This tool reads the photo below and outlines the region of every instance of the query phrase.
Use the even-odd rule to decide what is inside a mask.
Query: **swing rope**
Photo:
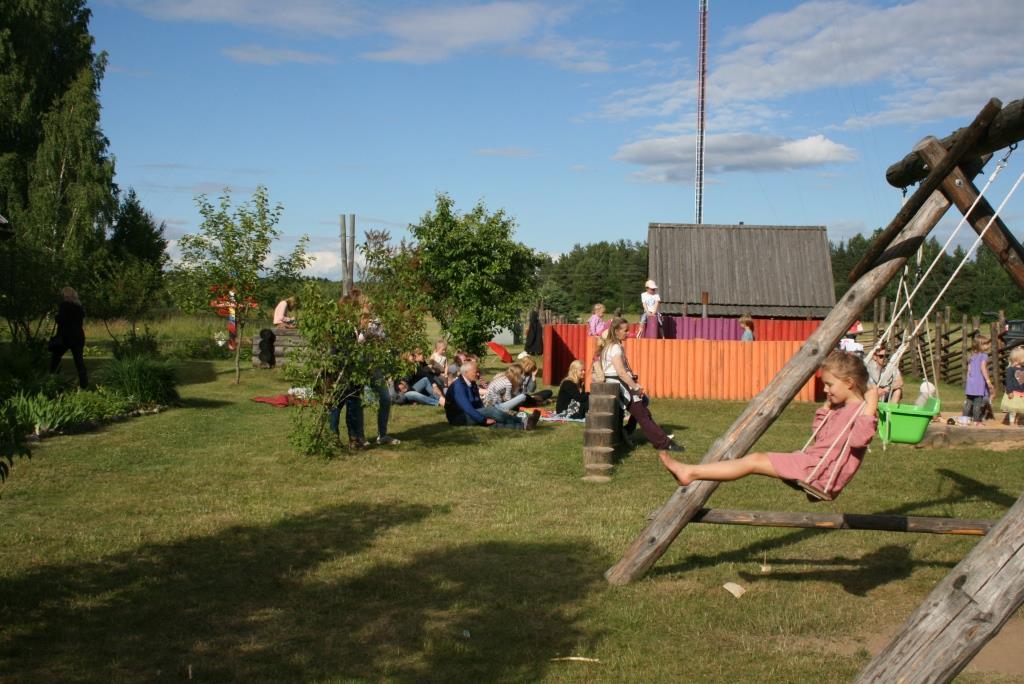
[[[909,336],[912,340],[927,322],[930,316],[984,238],[988,231],[995,222],[1007,203],[1012,197],[1024,179],[1023,171],[996,209],[984,228],[979,234],[922,317],[915,326]],[[909,308],[911,299],[920,288],[924,280],[938,262],[944,252],[940,252],[930,266],[928,270],[909,295],[904,307]],[[886,371],[891,371],[899,361],[906,349],[907,343],[905,338],[890,360],[886,367]],[[886,339],[896,321],[895,317],[887,329],[871,351],[872,355]],[[997,172],[1005,167],[1007,161],[1012,153],[1016,149],[1016,145],[1012,145],[997,166]],[[983,196],[980,192],[977,198],[954,231],[954,235]],[[951,240],[947,240],[947,246]],[[991,183],[992,178],[986,187]]]
[[[938,264],[944,254],[963,226],[967,222],[967,218],[974,210],[984,197],[989,188],[1007,165],[1010,157],[1018,145],[1014,144],[1010,146],[1006,154],[1001,158],[984,186],[980,191],[972,204],[967,211],[963,213],[962,217],[930,264],[928,268],[918,281],[901,308],[893,315],[889,325],[876,342],[871,351],[870,357],[880,346],[886,342],[899,318],[910,305],[910,301],[916,294]]]
[[[852,425],[861,414],[866,403],[864,401],[839,432],[826,451],[819,460],[812,472],[798,483],[808,494],[820,499],[830,499],[830,491],[841,468],[849,458],[848,444],[852,436]],[[819,491],[810,484],[818,474],[823,466],[827,463],[828,459],[839,440],[845,434],[846,438],[837,457],[824,490]],[[804,453],[834,413],[834,409],[830,409],[801,450]]]

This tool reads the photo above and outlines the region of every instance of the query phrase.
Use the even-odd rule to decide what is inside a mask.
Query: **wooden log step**
[[[610,428],[586,428],[583,434],[585,447],[614,447],[618,441],[618,431]]]
[[[618,395],[591,395],[590,399],[589,408],[589,412],[614,413],[618,401]]]
[[[594,463],[585,465],[585,471],[589,474],[601,474],[606,475],[611,474],[614,468],[614,464],[604,463]]]
[[[619,394],[621,385],[617,382],[612,382],[600,383],[594,382],[591,386],[591,401],[593,401],[596,396],[610,396],[617,397]]]
[[[749,511],[703,508],[693,517],[693,523],[778,527],[807,528],[829,530],[868,530],[902,532],[985,536],[996,521],[988,520],[961,520],[952,518],[890,515],[814,513],[759,511]]]
[[[584,467],[594,464],[612,464],[614,459],[614,449],[610,447],[592,446],[586,446],[584,449]]]

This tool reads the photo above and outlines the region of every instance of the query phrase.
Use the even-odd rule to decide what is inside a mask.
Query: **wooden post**
[[[961,131],[953,145],[943,154],[940,162],[931,165],[927,176],[913,193],[878,237],[871,243],[860,261],[849,274],[849,282],[855,282],[872,267],[881,255],[928,199],[940,186],[942,182],[984,135],[990,125],[1002,108],[1002,103],[994,98],[989,100],[969,126]],[[928,137],[921,144],[933,143],[941,148],[941,144],[934,137]]]
[[[356,214],[349,214],[350,233],[348,237],[349,241],[348,246],[348,264],[347,269],[348,287],[349,293],[354,288],[356,247]]]
[[[619,400],[620,386],[618,382],[592,382],[590,394],[590,406],[587,413],[584,434],[583,460],[585,473],[584,480],[590,482],[607,482],[614,466],[614,451],[621,442],[621,431],[623,412]]]
[[[967,155],[971,162],[980,162],[980,156],[1000,150],[1024,138],[1024,99],[1018,99],[1007,104],[995,117],[985,134]],[[903,188],[909,186],[926,177],[930,169],[930,164],[915,150],[888,168],[886,172],[886,179],[892,187]],[[960,129],[938,142],[943,149],[950,149],[964,129]],[[979,164],[960,164],[961,168],[976,169],[975,173],[983,167]]]
[[[994,523],[990,520],[962,520],[951,518],[861,514],[788,512],[766,511],[747,511],[703,508],[694,517],[692,523],[817,529],[826,530],[865,530],[983,536],[990,530]]]
[[[708,316],[709,293],[704,290],[701,294],[701,301],[702,309],[701,318],[705,320]]]
[[[873,325],[872,348],[876,345],[880,336],[881,332],[879,328],[879,316],[880,302],[877,296],[873,301],[873,316],[872,321]]]
[[[1000,629],[1024,602],[1024,496],[1020,497],[1006,514],[954,569],[941,581],[885,648],[874,657],[859,675],[856,682],[898,682],[905,684],[947,682],[953,679]]]
[[[942,183],[941,187],[943,192],[962,213],[967,213],[973,205],[975,209],[966,216],[967,223],[980,235],[984,232],[982,241],[996,257],[1018,287],[1024,290],[1024,249],[1000,217],[992,221],[995,211],[988,201],[983,197],[979,199],[979,192],[975,185],[958,169],[954,169]],[[919,150],[919,154],[929,163],[937,163],[942,157],[941,146],[936,142]],[[991,221],[992,225],[986,230]]]
[[[816,330],[776,376],[748,405],[723,436],[713,444],[703,458],[705,463],[742,457],[777,418],[865,308],[899,272],[951,205],[940,192],[933,192],[897,237],[897,241],[875,260],[870,271],[855,282]],[[718,482],[698,481],[685,488],[678,488],[614,566],[604,574],[611,584],[625,584],[644,576],[716,489]]]
[[[921,377],[922,371],[919,352],[920,348],[918,334],[913,334],[917,322],[910,316],[907,328],[907,335],[910,335],[908,345],[907,354],[910,358],[909,370],[910,369],[909,375],[913,377]]]
[[[932,376],[933,382],[937,385],[941,381],[942,367],[942,353],[944,320],[942,312],[935,313],[934,335],[931,352],[932,356]]]
[[[347,271],[348,265],[348,259],[347,252],[348,248],[346,215],[343,213],[339,215],[340,225],[340,246],[341,268],[341,292],[342,296],[347,296],[350,291]]]
[[[971,349],[971,344],[972,340],[969,334],[969,322],[967,314],[962,314],[961,344],[961,385],[966,387],[966,383],[968,363]]]
[[[989,356],[989,377],[994,386],[992,391],[991,398],[994,410],[998,405],[998,400],[1002,395],[1002,388],[1004,380],[1000,362],[999,343],[1000,345],[999,334],[1000,330],[998,321],[994,321],[990,323],[990,330],[991,346]]]
[[[889,308],[888,301],[886,296],[881,296],[881,315],[880,326],[882,333],[887,328],[888,324],[888,318]]]

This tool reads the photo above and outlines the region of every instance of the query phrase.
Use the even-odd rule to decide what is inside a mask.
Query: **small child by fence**
[[[991,347],[991,339],[985,336],[977,335],[972,342],[972,354],[968,363],[968,370],[965,388],[965,399],[963,415],[971,415],[974,425],[982,425],[986,412],[986,408],[990,400],[990,395],[994,386],[988,372],[988,353]]]

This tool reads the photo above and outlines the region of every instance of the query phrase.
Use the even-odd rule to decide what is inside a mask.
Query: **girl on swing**
[[[659,453],[660,460],[682,487],[696,480],[731,481],[753,474],[777,478],[804,489],[811,496],[832,500],[855,474],[876,430],[878,394],[877,387],[868,388],[868,373],[862,360],[853,354],[834,350],[821,366],[822,378],[827,399],[825,404],[816,411],[812,426],[812,442],[801,451],[790,453],[753,453],[739,459],[703,464],[691,465],[674,460],[664,450]]]

